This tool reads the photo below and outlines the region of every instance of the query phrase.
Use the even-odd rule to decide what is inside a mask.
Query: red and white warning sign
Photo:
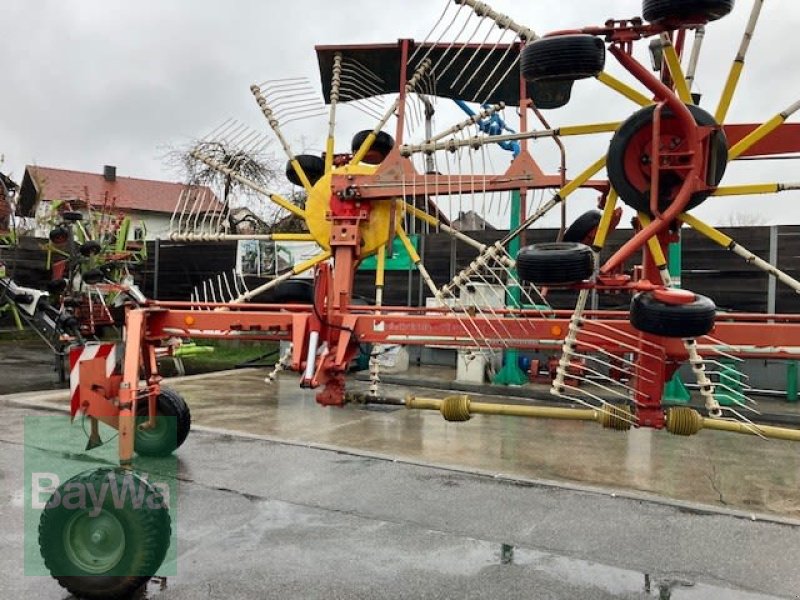
[[[112,343],[90,342],[82,346],[75,346],[70,349],[69,359],[70,365],[71,416],[74,417],[80,406],[80,363],[97,358],[105,358],[105,366],[106,376],[109,377],[113,374],[116,366],[116,344]]]

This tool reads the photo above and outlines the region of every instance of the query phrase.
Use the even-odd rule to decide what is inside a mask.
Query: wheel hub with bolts
[[[657,127],[655,121],[656,106],[648,106],[636,112],[622,124],[610,142],[608,156],[608,173],[609,181],[625,203],[640,212],[650,213],[650,198],[653,179],[658,178],[658,211],[665,211],[676,197],[685,180],[686,174],[694,152],[701,152],[706,166],[704,179],[705,189],[695,190],[685,208],[689,210],[701,204],[721,181],[726,169],[728,148],[726,137],[719,126],[710,114],[694,105],[686,105],[695,121],[701,144],[694,148],[689,146],[687,133],[679,119],[675,118],[667,107],[661,110]],[[657,164],[654,164],[654,150],[658,153]],[[654,140],[659,141],[654,149]]]
[[[114,515],[104,509],[96,516],[91,516],[85,513],[76,513],[67,525],[64,534],[64,547],[68,558],[85,571],[89,573],[98,574],[107,573],[118,564],[125,552],[125,534],[122,525]]]

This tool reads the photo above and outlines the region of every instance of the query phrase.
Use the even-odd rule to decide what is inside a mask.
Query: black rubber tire
[[[102,249],[102,245],[98,242],[94,240],[90,240],[85,242],[79,247],[79,251],[81,255],[87,257],[96,255],[100,253]]]
[[[159,430],[160,436],[146,435],[138,428],[138,424],[146,420],[148,416],[148,404],[145,398],[137,403],[137,427],[134,445],[135,451],[142,456],[161,457],[168,456],[184,443],[191,429],[191,416],[189,408],[184,398],[173,389],[162,386],[161,391],[157,399],[157,415],[159,419],[163,418],[166,426]]]
[[[634,136],[644,127],[652,124],[655,104],[641,109],[628,118],[615,133],[611,140],[607,156],[607,167],[608,179],[625,204],[641,212],[650,213],[650,190],[638,190],[629,180],[625,171],[625,153]],[[712,159],[709,163],[709,171],[706,175],[706,182],[712,186],[717,186],[723,178],[728,163],[728,144],[724,132],[720,130],[714,133],[711,143]],[[712,126],[717,124],[710,114],[695,105],[686,105],[700,126]],[[711,194],[710,190],[692,194],[685,210],[692,209],[699,205]],[[662,121],[672,117],[672,112],[666,107],[662,112]],[[663,211],[669,206],[669,200],[665,198],[659,203],[659,209]],[[662,176],[661,183],[664,188],[675,183]]]
[[[49,240],[53,243],[59,245],[66,243],[69,239],[70,232],[68,228],[62,225],[54,228],[49,232]]]
[[[598,210],[593,209],[584,213],[577,218],[566,230],[563,237],[563,242],[567,242],[584,243],[585,238],[599,225],[603,214]]]
[[[394,138],[389,134],[381,130],[377,135],[375,140],[364,158],[362,162],[375,165],[381,163],[387,157],[394,147],[395,143]],[[351,146],[351,150],[355,155],[372,130],[362,130],[355,134],[352,139]]]
[[[106,279],[106,276],[100,268],[88,270],[81,275],[81,279],[85,284],[92,285],[98,284],[102,282]]]
[[[710,332],[714,326],[716,307],[712,299],[699,295],[695,295],[695,299],[692,303],[672,305],[662,302],[654,298],[652,292],[644,292],[634,296],[631,302],[630,313],[630,323],[637,330],[659,336],[674,338],[690,338],[702,336]]]
[[[305,173],[312,186],[324,176],[325,168],[325,162],[320,156],[305,154],[296,155],[297,161]],[[291,183],[298,186],[302,186],[301,179],[295,171],[290,161],[287,161],[286,168],[286,177]]]
[[[272,303],[291,304],[312,304],[314,300],[314,288],[313,281],[309,279],[291,279],[282,282],[272,289],[269,297]]]
[[[601,38],[585,34],[568,35],[540,38],[524,47],[521,54],[520,65],[522,76],[529,81],[572,81],[596,76],[603,70],[605,62],[605,45]]]
[[[542,285],[567,285],[581,282],[590,278],[594,270],[593,252],[588,246],[578,243],[555,242],[536,244],[524,247],[520,250],[517,256],[516,266],[518,274],[521,280]]]
[[[104,468],[79,474],[60,486],[51,497],[41,515],[38,532],[40,551],[46,567],[61,586],[77,597],[89,600],[110,600],[128,598],[149,581],[161,565],[170,544],[171,524],[169,512],[161,492],[133,472],[116,469]],[[84,489],[84,496],[90,496],[89,487],[100,497],[103,486],[119,486],[116,501],[111,493],[105,493],[101,513],[113,517],[123,533],[125,547],[118,561],[102,574],[88,570],[73,558],[75,554],[66,540],[76,519],[89,518],[96,506],[66,507],[60,500],[68,489]],[[143,502],[132,503],[132,496],[143,493]],[[124,493],[124,485],[130,485],[131,494]]]
[[[83,214],[77,211],[67,211],[61,214],[61,218],[66,222],[77,222],[83,220]]]
[[[46,285],[46,288],[49,294],[58,296],[64,293],[68,287],[68,283],[66,279],[61,278],[48,281]]]
[[[563,81],[540,81],[528,83],[528,94],[533,103],[536,108],[546,110],[559,108],[564,106],[570,101],[574,80],[565,80]]]
[[[703,21],[711,21],[719,19],[730,13],[734,6],[735,0],[643,0],[643,6],[642,13],[645,20],[654,23],[664,20],[675,22],[687,21],[694,22],[698,20]]]

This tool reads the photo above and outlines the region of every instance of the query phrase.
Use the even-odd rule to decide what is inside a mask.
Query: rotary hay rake
[[[691,212],[702,203],[726,196],[776,193],[800,188],[791,182],[722,186],[725,171],[735,159],[789,155],[800,150],[797,126],[784,122],[800,108],[800,101],[761,124],[727,124],[726,119],[763,2],[756,0],[714,115],[698,107],[691,93],[706,25],[732,11],[733,0],[643,0],[643,19],[610,20],[599,26],[540,35],[477,0],[449,0],[425,41],[369,46],[325,46],[316,48],[329,121],[324,156],[294,153],[281,127],[287,122],[320,111],[318,103],[296,99],[306,95],[302,81],[280,80],[250,87],[256,103],[288,158],[287,177],[306,192],[302,205],[240,174],[235,158],[221,162],[203,149],[217,141],[246,155],[266,142],[265,136],[228,121],[194,149],[194,157],[304,221],[309,233],[242,235],[225,230],[223,215],[207,215],[199,198],[186,196],[175,210],[174,241],[254,239],[317,242],[320,253],[256,289],[222,275],[187,302],[152,302],[128,311],[122,367],[108,376],[106,356],[78,362],[79,381],[72,409],[118,429],[120,464],[131,468],[135,451],[168,455],[185,439],[189,425],[188,408],[180,397],[161,386],[156,361],[157,351],[174,337],[286,341],[291,343],[267,381],[285,368],[300,372],[302,386],[318,388],[317,401],[326,407],[345,404],[345,372],[363,344],[440,344],[465,349],[473,359],[504,349],[561,351],[551,392],[584,408],[556,408],[475,403],[465,396],[405,399],[408,408],[439,410],[447,420],[466,421],[474,413],[594,421],[615,430],[649,427],[687,436],[706,428],[800,441],[799,431],[752,424],[745,415],[752,405],[744,393],[730,389],[734,406],[719,406],[713,388],[727,385],[717,369],[721,358],[795,358],[800,324],[798,315],[717,314],[712,300],[671,287],[665,249],[687,225],[800,293],[800,283],[753,254]],[[485,245],[451,226],[440,206],[442,199],[486,198],[519,191],[520,219],[500,241]],[[577,80],[593,79],[638,106],[623,122],[549,126],[538,109],[564,107]],[[528,150],[531,140],[610,134],[609,150],[574,176],[545,173]],[[434,283],[409,236],[420,223],[473,248],[478,256],[444,286]],[[387,249],[398,238],[437,305],[432,307],[387,306],[383,301]],[[599,192],[601,213],[580,218],[557,242],[524,247],[525,231],[583,187]],[[690,363],[709,416],[687,407],[663,408],[663,387],[681,364]],[[430,116],[434,97],[479,103],[479,112],[439,133],[426,130],[419,142],[405,143]],[[376,119],[374,128],[355,134],[350,152],[336,152],[337,111],[347,104]],[[251,302],[262,294],[282,288],[295,275],[314,270],[314,285],[302,301],[271,304]],[[376,256],[375,305],[353,303],[354,271],[362,259]],[[624,245],[601,263],[600,254],[619,217],[620,202],[636,211],[635,229]],[[465,301],[463,291],[473,283],[498,285],[512,300],[505,309]],[[631,311],[599,311],[586,308],[591,290],[632,293]],[[502,173],[491,172],[491,145],[518,141],[520,151]],[[508,106],[519,107],[519,134],[481,126]],[[551,288],[567,288],[578,294],[574,310],[555,310],[546,302]],[[662,63],[655,73],[633,58],[633,48],[648,38]],[[629,84],[604,70],[606,53],[615,59],[632,80]],[[154,445],[153,434],[171,416],[178,432]],[[58,577],[62,584],[81,595],[91,591],[80,577]],[[642,253],[641,277],[633,278],[622,272],[625,262]],[[553,196],[528,210],[528,192],[553,189]],[[370,393],[377,396],[380,373],[373,356]],[[530,113],[540,118],[543,129],[531,127]],[[393,122],[394,138],[383,131]],[[146,580],[134,577],[127,588]]]

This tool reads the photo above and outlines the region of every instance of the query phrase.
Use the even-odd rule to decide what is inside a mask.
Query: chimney
[[[109,165],[105,165],[103,169],[103,173],[104,179],[108,182],[112,182],[116,181],[116,167]]]

